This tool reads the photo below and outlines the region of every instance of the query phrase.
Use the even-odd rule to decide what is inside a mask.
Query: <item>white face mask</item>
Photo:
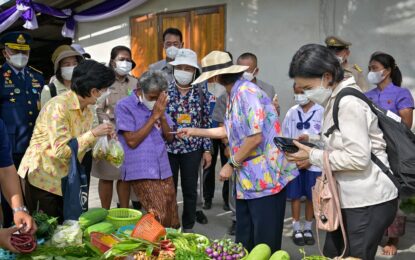
[[[127,75],[132,69],[132,62],[126,61],[116,61],[116,65],[115,70],[117,73],[118,74],[122,76]]]
[[[27,65],[29,57],[28,56],[21,53],[17,53],[19,54],[10,55],[8,60],[10,64],[14,67],[18,69],[22,69],[23,68]]]
[[[243,74],[243,78],[249,81],[252,81],[255,77],[256,67],[253,72],[248,72],[246,70]]]
[[[96,103],[97,105],[100,104],[104,103],[106,99],[111,93],[109,89],[107,89],[104,93],[103,92],[99,98],[97,98]]]
[[[304,90],[305,94],[307,98],[315,103],[325,106],[332,93],[332,89],[330,88],[325,88],[323,85],[323,76],[321,80],[320,86],[314,89],[308,90]]]
[[[180,70],[175,69],[174,72],[174,76],[176,80],[177,83],[181,85],[187,85],[191,83],[193,81],[194,73],[186,71]]]
[[[219,97],[220,96],[226,92],[226,90],[224,86],[217,82],[210,82],[212,83],[208,83],[208,89],[209,93],[213,94],[215,97]]]
[[[374,84],[376,84],[374,85],[381,83],[384,78],[383,74],[382,76],[384,70],[380,70],[382,71],[375,72],[371,71],[369,72],[367,77],[369,82],[369,83]]]
[[[343,64],[344,62],[344,58],[341,56],[336,56],[339,61],[340,64]]]
[[[151,101],[147,100],[143,92],[142,97],[142,99],[141,100],[144,105],[151,111],[152,111],[156,102],[157,101]]]
[[[69,67],[61,67],[61,74],[63,78],[64,79],[70,81],[72,79],[73,71],[76,66],[71,66]]]
[[[301,106],[303,106],[309,103],[310,101],[306,95],[304,94],[295,94],[294,97],[295,103]]]
[[[165,51],[166,51],[166,56],[171,59],[174,60],[177,54],[179,49],[178,48],[174,46],[172,46],[168,47]]]

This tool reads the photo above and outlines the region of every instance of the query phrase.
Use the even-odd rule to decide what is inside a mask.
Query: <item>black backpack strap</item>
[[[55,85],[53,82],[48,85],[48,86],[50,90],[51,99],[52,98],[54,97],[57,96],[57,90]]]
[[[399,192],[401,188],[401,186],[399,182],[390,170],[390,168],[385,165],[375,154],[371,153],[371,160],[385,173],[394,184],[396,188],[397,188]]]
[[[348,87],[346,87],[339,92],[336,97],[333,106],[333,117],[334,125],[328,129],[324,134],[327,138],[328,137],[337,129],[338,131],[339,127],[338,115],[339,109],[339,104],[341,100],[344,96],[353,96],[358,98],[366,102],[374,113],[376,114],[375,109],[374,111],[373,103],[360,91],[354,88]]]
[[[380,110],[375,106],[370,99],[365,96],[362,92],[356,89],[348,87],[341,90],[337,95],[335,101],[333,105],[333,117],[334,125],[328,129],[324,135],[328,138],[336,129],[339,130],[339,122],[338,118],[339,106],[340,100],[345,96],[351,95],[360,99],[367,103],[373,113],[378,114]],[[371,160],[389,177],[396,187],[400,190],[400,186],[401,186],[395,177],[390,170],[390,168],[385,165],[375,154],[371,153]]]

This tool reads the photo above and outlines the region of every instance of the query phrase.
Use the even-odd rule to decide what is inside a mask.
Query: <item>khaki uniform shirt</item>
[[[99,123],[103,123],[104,120],[108,120],[115,125],[115,118],[114,111],[115,107],[119,100],[123,99],[125,97],[129,96],[137,87],[138,80],[132,76],[128,75],[123,81],[116,80],[109,88],[110,94],[105,100],[105,101],[97,105],[96,110],[97,115]]]
[[[346,79],[352,76],[354,77],[357,85],[359,86],[362,91],[362,92],[366,92],[369,90],[369,86],[366,80],[362,70],[357,64],[351,65],[348,63],[347,63],[343,66],[345,73],[345,79]]]

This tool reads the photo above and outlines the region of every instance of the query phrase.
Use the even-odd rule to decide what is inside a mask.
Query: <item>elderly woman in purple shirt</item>
[[[401,117],[403,123],[409,128],[411,128],[413,123],[413,118],[414,100],[409,90],[401,87],[402,79],[402,74],[395,60],[391,55],[381,52],[374,52],[370,59],[369,66],[368,81],[372,84],[376,85],[377,87],[364,94],[378,106],[390,111]],[[399,241],[399,237],[403,235],[401,231],[405,225],[405,218],[397,215],[392,225],[387,230],[387,234],[389,239],[383,250],[383,255],[395,255],[397,252],[397,245]]]
[[[173,179],[166,148],[165,141],[171,142],[173,138],[171,131],[172,121],[165,112],[166,106],[168,101],[166,92],[168,85],[161,71],[151,71],[143,74],[139,80],[139,88],[132,95],[121,100],[117,105],[115,110],[116,118],[116,125],[120,142],[122,143],[125,153],[125,158],[124,163],[121,169],[121,180],[130,182],[143,207],[146,211],[154,213],[163,226],[168,227],[178,228],[180,224],[178,216],[176,197]]]

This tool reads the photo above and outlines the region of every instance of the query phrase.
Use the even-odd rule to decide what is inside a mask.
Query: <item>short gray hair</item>
[[[143,73],[139,79],[139,86],[144,93],[147,93],[155,91],[166,91],[168,88],[168,83],[166,79],[166,76],[164,72],[160,71],[150,70],[152,71],[147,71]]]

